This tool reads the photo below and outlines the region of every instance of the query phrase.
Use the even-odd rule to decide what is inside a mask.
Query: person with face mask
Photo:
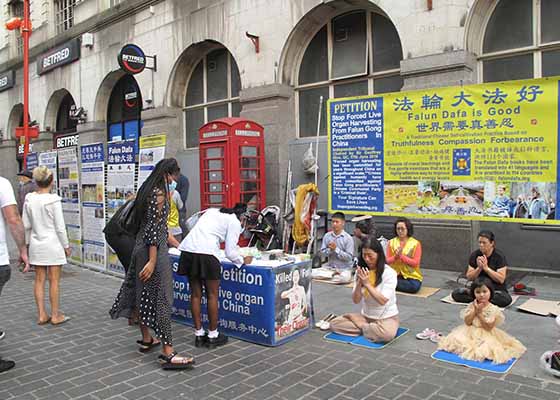
[[[25,197],[30,193],[36,191],[37,187],[33,180],[33,176],[31,171],[27,170],[24,170],[17,174],[19,183],[17,194],[17,207],[20,215],[24,214],[23,213],[23,208],[25,201]]]
[[[181,198],[180,193],[176,190],[177,186],[177,182],[173,179],[168,185],[169,201],[170,208],[169,212],[168,221],[168,228],[170,237],[169,242],[172,246],[177,247],[182,239],[183,231],[180,222],[180,211],[183,207],[183,202]],[[172,236],[174,240],[170,240]]]

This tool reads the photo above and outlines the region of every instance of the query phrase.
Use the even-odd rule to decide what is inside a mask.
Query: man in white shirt
[[[6,282],[10,279],[11,273],[6,234],[6,225],[7,225],[14,239],[19,250],[21,260],[28,266],[27,248],[25,244],[25,233],[21,218],[18,209],[13,189],[8,180],[0,176],[0,207],[2,212],[0,214],[0,294]],[[0,357],[0,373],[8,370],[14,367],[15,363],[13,361],[3,360]],[[5,336],[4,332],[0,331],[0,340]]]

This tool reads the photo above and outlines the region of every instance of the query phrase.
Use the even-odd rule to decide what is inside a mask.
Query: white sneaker
[[[0,340],[4,339],[5,335],[5,332],[4,331],[0,331]]]

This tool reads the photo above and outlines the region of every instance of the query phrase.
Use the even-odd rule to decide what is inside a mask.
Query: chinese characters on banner
[[[81,218],[80,205],[79,182],[77,148],[74,146],[58,150],[58,154],[59,172],[58,176],[59,188],[59,194],[62,199],[62,208],[70,245],[72,252],[70,259],[72,263],[82,265]]]
[[[33,172],[34,168],[35,168],[40,165],[39,164],[38,153],[34,152],[27,154],[27,162],[26,169],[32,172]]]
[[[40,153],[39,152],[38,161],[39,166],[45,166],[53,172],[53,181],[52,193],[57,193],[58,189],[58,184],[57,161],[57,151],[49,151]]]
[[[165,157],[166,135],[162,134],[160,135],[146,136],[139,139],[140,143],[139,158],[139,167],[137,188],[139,189],[143,183],[152,171],[157,163]]]
[[[104,169],[104,147],[102,143],[96,143],[80,146],[81,160],[81,199],[83,219],[83,251],[84,265],[100,271],[104,271],[106,267],[105,261],[106,253],[103,231],[105,224]]]
[[[560,216],[555,206],[559,193],[557,182],[560,175],[558,110],[559,94],[559,79],[541,79],[422,90],[374,96],[328,100],[329,142],[329,209],[353,213],[382,213],[417,217],[478,219],[560,224]]]
[[[107,219],[110,219],[124,202],[134,196],[136,145],[136,140],[131,140],[127,141],[123,141],[108,143],[107,148]],[[108,271],[124,276],[124,269],[118,260],[116,255],[108,245],[107,247],[107,267]]]

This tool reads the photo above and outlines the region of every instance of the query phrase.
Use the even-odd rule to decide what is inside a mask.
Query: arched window
[[[136,139],[140,136],[141,128],[142,95],[135,79],[132,75],[127,74],[120,78],[113,89],[110,97],[107,117],[108,129],[108,141],[131,139]]]
[[[56,133],[69,133],[76,132],[77,120],[73,119],[70,119],[70,111],[71,107],[75,105],[74,99],[70,93],[67,93],[63,98],[61,102],[57,113],[56,122]]]
[[[212,51],[202,58],[195,67],[190,77],[185,98],[186,146],[189,148],[198,147],[198,129],[209,121],[225,117],[236,117],[240,116],[241,106],[239,102],[240,77],[237,65],[230,53],[226,49],[222,48]]]
[[[317,127],[317,115],[320,95],[324,98],[320,135],[326,135],[326,99],[400,91],[403,85],[403,81],[400,75],[400,62],[402,58],[402,49],[399,37],[395,27],[389,19],[377,13],[360,10],[340,15],[332,19],[316,33],[307,46],[300,65],[296,89],[299,125],[299,137],[315,136]]]
[[[488,21],[484,34],[480,59],[482,64],[482,77],[484,82],[490,82],[551,76],[560,74],[560,30],[557,25],[560,18],[560,0],[500,0],[496,5]]]

